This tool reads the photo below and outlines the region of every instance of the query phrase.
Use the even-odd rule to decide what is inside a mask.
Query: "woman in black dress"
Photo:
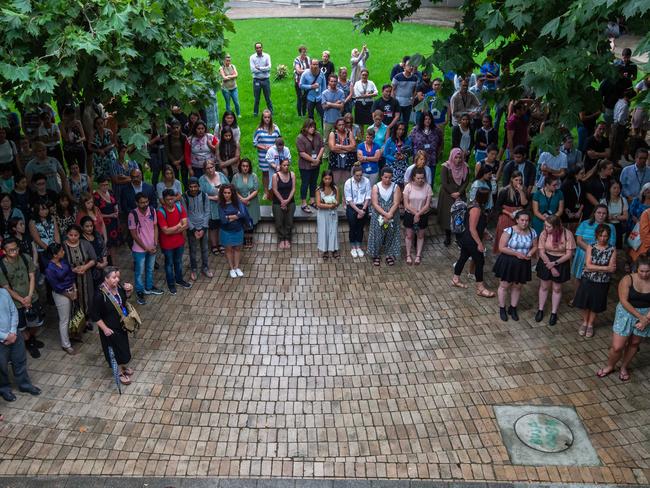
[[[133,290],[133,286],[129,283],[120,284],[120,272],[118,268],[113,266],[107,266],[104,270],[104,281],[96,290],[92,308],[90,312],[91,320],[97,324],[102,348],[110,368],[109,346],[113,349],[116,361],[120,368],[119,378],[121,383],[127,385],[132,381],[133,370],[127,366],[131,359],[131,355],[127,331],[122,327],[122,318],[127,315],[126,302]]]

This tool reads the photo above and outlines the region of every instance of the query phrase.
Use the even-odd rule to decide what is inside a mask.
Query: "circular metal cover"
[[[570,428],[562,421],[554,417],[541,413],[530,413],[521,417],[515,422],[514,427],[515,432],[518,438],[527,446],[538,451],[548,453],[557,453],[567,450],[573,443],[573,434]]]

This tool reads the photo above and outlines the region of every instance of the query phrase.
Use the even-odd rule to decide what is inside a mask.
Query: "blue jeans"
[[[240,116],[240,107],[238,97],[238,90],[236,86],[235,88],[231,90],[223,88],[221,90],[223,96],[225,101],[226,111],[231,111],[230,105],[231,99],[234,105],[235,112],[238,117]]]
[[[137,252],[133,251],[132,254],[134,262],[134,271],[135,291],[139,293],[145,290],[151,290],[154,286],[153,282],[154,268],[156,255],[145,252]],[[143,273],[144,275],[144,284],[143,281]]]
[[[578,139],[578,148],[584,155],[586,152],[587,139],[589,136],[589,132],[587,128],[583,125],[578,125],[577,129]]]
[[[18,332],[16,336],[16,341],[10,345],[0,344],[0,390],[4,393],[10,393],[12,389],[11,386],[9,372],[9,362],[11,362],[13,371],[14,381],[18,387],[23,389],[30,388],[32,384],[27,371],[26,362],[25,345],[22,333]]]
[[[267,107],[273,113],[273,107],[271,99],[270,90],[270,79],[257,79],[253,78],[254,104],[253,112],[256,117],[259,111],[260,92],[263,92]]]
[[[162,249],[165,259],[165,268],[166,280],[169,287],[174,287],[176,283],[183,281],[183,274],[182,261],[184,249],[184,246],[180,246],[173,249]]]

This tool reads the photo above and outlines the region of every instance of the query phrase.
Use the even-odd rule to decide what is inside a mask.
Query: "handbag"
[[[129,333],[135,333],[142,324],[142,320],[134,306],[129,302],[125,300],[125,306],[127,313],[126,317],[124,314],[122,308],[111,294],[106,291],[102,285],[101,291],[109,300],[113,305],[120,318],[123,329]]]
[[[634,250],[638,250],[642,243],[640,233],[640,224],[641,223],[637,222],[628,236],[627,241],[628,246]]]
[[[68,329],[69,333],[75,335],[85,328],[86,324],[86,317],[79,303],[79,299],[72,301],[72,307],[71,316],[68,323]]]

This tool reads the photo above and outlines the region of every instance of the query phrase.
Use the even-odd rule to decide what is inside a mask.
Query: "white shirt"
[[[249,64],[252,75],[254,79],[267,79],[270,77],[271,65],[271,59],[269,54],[263,52],[261,56],[259,56],[255,53],[249,57]]]
[[[13,141],[7,139],[4,144],[0,144],[0,164],[11,163],[17,155],[17,150],[15,145]]]
[[[357,206],[366,204],[364,202],[371,200],[371,187],[368,177],[362,176],[361,180],[357,183],[353,176],[345,182],[344,189],[345,202],[352,202]]]
[[[362,82],[361,79],[354,84],[353,89],[353,97],[357,97],[368,94],[377,92],[376,86],[372,80],[368,80],[367,85]]]
[[[415,164],[411,164],[406,170],[404,174],[404,182],[408,183],[411,182],[412,177],[412,173],[415,168]],[[432,185],[432,176],[430,167],[426,166],[424,167],[425,173],[425,179],[429,185]]]
[[[615,105],[613,113],[613,122],[620,125],[625,125],[628,123],[629,115],[629,104],[624,98],[620,98]]]

